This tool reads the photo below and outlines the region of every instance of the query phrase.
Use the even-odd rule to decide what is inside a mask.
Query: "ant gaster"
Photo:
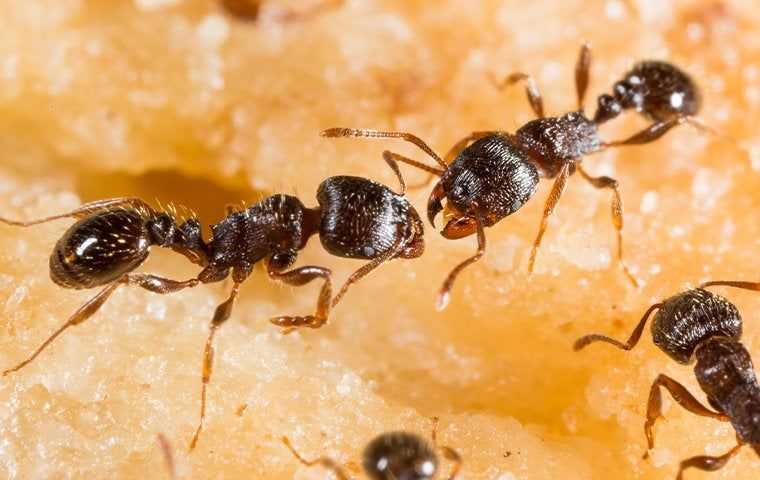
[[[461,468],[462,461],[460,455],[450,447],[437,445],[436,435],[438,419],[434,418],[434,424],[431,436],[432,440],[432,445],[416,434],[402,431],[388,432],[381,434],[371,441],[365,448],[363,456],[363,468],[369,478],[373,480],[431,480],[435,478],[439,468],[439,460],[434,450],[439,449],[447,459],[453,463],[453,468],[446,479],[455,480]],[[307,460],[296,451],[287,437],[283,437],[282,441],[295,457],[305,466],[319,465],[331,471],[340,480],[349,480],[349,476],[345,472],[335,461],[327,457],[322,457],[312,460]]]
[[[730,301],[704,289],[711,286],[727,286],[760,291],[760,283],[735,281],[714,281],[705,283],[698,288],[682,292],[651,306],[645,313],[625,344],[604,335],[594,334],[584,336],[575,342],[574,349],[579,350],[594,342],[605,342],[627,351],[632,349],[639,341],[648,318],[657,310],[651,325],[653,342],[677,363],[688,364],[696,360],[694,371],[699,384],[714,410],[702,405],[681,383],[661,373],[652,385],[648,401],[645,430],[649,451],[654,447],[654,424],[661,415],[661,387],[665,388],[679,405],[694,414],[731,422],[737,436],[738,445],[721,456],[696,456],[681,462],[677,478],[682,479],[684,470],[691,467],[710,472],[720,469],[734,456],[744,444],[749,444],[760,456],[760,390],[749,353],[741,343],[742,321],[739,311]]]
[[[200,420],[189,449],[194,448],[204,423],[207,385],[211,377],[214,353],[213,340],[217,329],[229,318],[241,284],[247,279],[256,263],[265,260],[270,278],[298,287],[320,278],[323,282],[314,314],[305,316],[280,316],[269,320],[287,333],[298,327],[320,328],[327,320],[329,312],[339,302],[350,286],[382,264],[394,258],[417,258],[424,252],[423,226],[420,217],[404,196],[405,184],[396,163],[388,157],[388,163],[397,175],[401,186],[401,194],[365,178],[345,176],[330,177],[320,185],[317,194],[318,208],[306,208],[297,197],[281,194],[270,196],[242,211],[228,212],[226,218],[211,227],[212,235],[209,241],[203,240],[199,220],[192,218],[180,224],[169,213],[155,210],[139,198],[116,198],[88,203],[73,211],[37,220],[22,222],[0,218],[0,223],[26,227],[66,217],[78,219],[58,241],[50,257],[50,277],[58,286],[75,289],[104,288],[81,307],[25,360],[5,371],[3,375],[19,370],[31,362],[64,331],[89,319],[120,285],[134,285],[159,294],[171,293],[203,283],[219,282],[231,275],[233,283],[229,297],[217,307],[211,321],[203,357]],[[319,234],[323,248],[335,256],[371,260],[353,273],[333,298],[332,293],[331,270],[322,267],[308,266],[287,270],[296,260],[298,254],[313,234]],[[144,273],[131,273],[148,257],[151,246],[170,248],[203,268],[196,278],[179,281]]]
[[[605,110],[590,120],[583,111],[583,103],[588,86],[591,61],[590,46],[582,45],[575,69],[578,110],[556,117],[545,117],[542,98],[531,75],[519,72],[508,75],[500,87],[524,81],[528,99],[533,111],[538,118],[527,123],[512,134],[501,131],[474,132],[454,145],[443,159],[418,137],[406,132],[388,132],[364,129],[332,128],[321,133],[325,137],[340,137],[399,138],[414,144],[435,160],[439,167],[432,167],[394,153],[385,153],[393,158],[440,177],[429,198],[427,208],[428,218],[432,225],[436,216],[442,211],[448,221],[441,232],[446,239],[457,239],[477,233],[478,252],[451,270],[439,293],[437,304],[439,309],[445,308],[456,276],[465,268],[482,257],[486,247],[484,228],[491,226],[520,209],[535,194],[540,178],[554,179],[554,183],[545,205],[542,219],[529,258],[528,271],[532,273],[537,253],[549,220],[565,188],[568,177],[576,171],[595,188],[611,190],[613,194],[611,207],[612,219],[617,232],[617,257],[628,279],[636,286],[636,281],[623,262],[623,208],[617,180],[606,176],[595,177],[586,172],[580,163],[584,156],[601,151],[606,147],[647,143],[657,139],[679,122],[656,123],[623,141],[603,142],[598,133],[598,126],[613,117],[612,112],[617,104],[618,108],[628,107],[623,98],[616,103],[604,101]],[[656,108],[665,96],[657,89],[671,87],[670,82],[650,82],[650,89],[637,91],[635,97],[648,112],[658,115],[662,108]],[[441,202],[446,199],[445,210]]]

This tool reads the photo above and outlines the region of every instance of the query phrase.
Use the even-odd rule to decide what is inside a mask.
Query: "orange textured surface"
[[[421,159],[423,155],[401,142],[322,139],[317,132],[332,125],[406,130],[417,133],[441,153],[471,130],[516,129],[532,117],[521,89],[497,92],[490,79],[518,69],[535,75],[550,115],[574,108],[573,66],[582,40],[594,46],[588,109],[637,59],[656,58],[671,60],[692,74],[704,93],[703,121],[736,139],[728,142],[681,126],[653,145],[606,151],[585,161],[588,171],[619,178],[626,209],[626,255],[643,288],[632,290],[614,263],[614,233],[609,217],[609,195],[573,177],[549,227],[533,276],[526,276],[527,259],[549,183],[520,212],[488,230],[488,257],[461,275],[448,310],[434,311],[434,294],[450,267],[474,251],[474,238],[447,242],[426,224],[427,252],[418,260],[393,262],[352,289],[325,328],[284,336],[266,322],[271,315],[310,312],[318,287],[281,288],[258,268],[243,289],[232,318],[219,332],[206,429],[194,454],[185,451],[197,418],[202,348],[213,309],[227,294],[220,283],[165,297],[130,288],[119,291],[97,316],[64,336],[29,367],[0,381],[0,478],[167,478],[155,435],[161,431],[174,446],[180,478],[325,478],[323,470],[302,468],[278,441],[285,434],[308,458],[326,454],[356,468],[364,444],[381,431],[404,428],[427,435],[432,415],[441,416],[440,438],[464,456],[463,479],[673,479],[679,460],[695,455],[722,453],[735,442],[730,426],[688,414],[668,399],[652,458],[643,461],[645,404],[651,382],[662,371],[699,393],[691,368],[675,365],[646,338],[630,354],[599,346],[574,354],[571,343],[582,334],[601,331],[624,339],[649,304],[708,278],[757,279],[760,140],[754,124],[760,112],[760,17],[754,1],[438,1],[347,0],[343,6],[302,21],[277,21],[278,13],[304,2],[264,1],[260,22],[236,21],[209,0],[0,0],[0,217],[32,218],[71,209],[86,200],[130,194],[152,201],[185,203],[208,225],[222,217],[225,203],[256,200],[272,192],[295,193],[309,206],[323,177],[339,174],[361,175],[396,185],[380,154],[386,148]],[[47,277],[48,254],[68,223],[63,221],[23,230],[0,226],[0,365],[4,368],[21,360],[93,293],[59,290]],[[754,293],[718,290],[739,305],[745,320],[745,345],[760,359],[760,298]],[[757,479],[760,460],[748,448],[718,474],[687,473],[687,478]],[[198,271],[172,253],[156,251],[142,269],[184,279]],[[339,284],[359,263],[330,257],[312,241],[298,261],[332,267]],[[633,113],[602,127],[605,138],[620,138],[645,124]],[[423,211],[427,191],[412,191],[410,200]],[[404,169],[411,184],[425,177]]]

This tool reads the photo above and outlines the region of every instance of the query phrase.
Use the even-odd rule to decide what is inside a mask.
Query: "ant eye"
[[[292,251],[288,251],[286,252],[276,253],[272,255],[269,263],[272,268],[277,271],[283,270],[287,268],[295,262],[296,258],[296,253]]]

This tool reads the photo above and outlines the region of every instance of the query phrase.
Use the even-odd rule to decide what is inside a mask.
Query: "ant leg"
[[[388,138],[400,138],[415,145],[422,150],[432,158],[441,166],[444,172],[448,166],[425,142],[415,135],[405,132],[399,132],[381,131],[369,129],[339,128],[330,128],[321,132],[320,136],[333,138],[340,137]]]
[[[533,245],[529,260],[528,271],[530,275],[533,271],[534,265],[537,253],[541,243],[543,236],[548,225],[548,220],[555,208],[565,188],[567,179],[569,175],[569,170],[570,164],[566,163],[560,171],[554,183],[551,191],[546,201],[544,210],[539,230]]]
[[[606,142],[602,145],[605,147],[610,147],[628,145],[638,145],[653,142],[661,137],[674,127],[682,123],[686,122],[686,117],[676,117],[666,121],[660,121],[652,124],[648,127],[633,135],[626,139],[620,141]]]
[[[704,283],[700,285],[700,288],[704,288],[712,286],[727,286],[749,290],[760,291],[760,283],[755,282],[741,281],[710,281]]]
[[[268,274],[272,279],[281,281],[289,285],[297,286],[301,286],[306,284],[317,278],[324,278],[324,283],[320,291],[318,298],[316,311],[314,315],[300,316],[280,316],[269,319],[271,323],[282,328],[285,334],[289,333],[300,327],[319,328],[324,325],[327,321],[331,306],[332,287],[331,276],[331,271],[326,268],[314,266],[306,266],[284,272],[279,272],[273,269],[270,263],[268,267]]]
[[[462,466],[462,460],[461,455],[452,448],[447,446],[437,446],[437,431],[439,423],[439,417],[433,417],[433,427],[431,433],[431,438],[434,449],[439,449],[447,459],[454,464],[448,477],[448,480],[455,480]]]
[[[205,418],[207,386],[210,380],[213,368],[214,351],[213,342],[216,332],[221,325],[229,318],[237,296],[239,291],[240,283],[234,283],[229,297],[222,303],[217,306],[209,328],[209,333],[205,344],[202,371],[201,402],[199,421],[198,425],[189,445],[189,451],[192,451],[195,447],[204,424]]]
[[[172,449],[170,444],[167,438],[160,432],[157,436],[157,440],[161,449],[164,459],[165,464],[171,480],[175,480],[177,478],[175,464]]]
[[[682,480],[684,471],[689,468],[697,468],[697,469],[710,472],[719,470],[726,465],[731,458],[738,454],[743,445],[740,442],[739,444],[723,455],[715,457],[711,456],[696,456],[685,460],[680,463],[680,465],[676,480]]]
[[[449,273],[438,293],[436,304],[436,308],[439,312],[446,308],[450,300],[450,293],[457,277],[465,268],[481,259],[485,253],[486,245],[486,239],[482,220],[478,214],[474,215],[477,231],[478,247],[476,253],[459,264]]]
[[[343,5],[344,0],[317,0],[304,9],[299,11],[295,10],[284,10],[273,14],[271,18],[276,21],[283,22],[289,22],[302,21],[316,16],[326,11],[337,8]],[[256,0],[259,4],[261,0]]]
[[[147,274],[128,274],[109,284],[72,314],[67,321],[52,334],[27,358],[15,366],[2,372],[2,377],[17,371],[30,363],[58,337],[66,330],[87,320],[97,312],[119,286],[126,285],[135,285],[155,293],[164,294],[176,292],[182,289],[196,286],[199,282],[196,278],[185,281],[178,281]]]
[[[335,461],[327,457],[322,457],[312,460],[307,460],[298,453],[292,445],[287,437],[283,436],[281,439],[285,445],[296,458],[299,462],[308,467],[319,465],[331,471],[340,480],[349,480],[349,477]]]
[[[506,76],[501,82],[495,82],[496,86],[500,91],[507,87],[519,82],[523,82],[525,85],[526,96],[533,111],[538,118],[543,118],[545,117],[542,97],[536,84],[532,76],[528,74],[520,72],[516,72]]]
[[[612,221],[617,233],[617,252],[618,260],[625,274],[634,287],[639,287],[638,282],[629,270],[623,258],[623,238],[622,234],[623,226],[623,204],[619,189],[618,181],[608,176],[592,177],[578,164],[576,167],[581,176],[596,188],[601,189],[607,188],[613,190],[613,195],[611,207]]]
[[[662,403],[660,387],[665,387],[677,403],[686,410],[700,416],[713,418],[723,421],[728,421],[728,417],[724,414],[713,411],[704,406],[681,384],[664,374],[660,374],[654,382],[651,387],[647,408],[647,419],[644,427],[649,451],[654,447],[654,436],[653,427],[657,420],[662,417],[661,409]]]
[[[148,213],[153,212],[153,208],[140,199],[132,197],[119,197],[115,198],[95,201],[84,204],[72,211],[38,219],[27,221],[22,221],[12,220],[0,217],[0,223],[16,226],[27,227],[55,220],[66,218],[73,218],[80,219],[88,216],[96,212],[130,207],[136,210]]]
[[[403,243],[404,242],[398,241],[382,255],[372,260],[351,274],[347,281],[342,286],[337,294],[332,299],[330,310],[338,304],[345,294],[350,286],[356,283],[381,265],[393,259],[401,252]]]
[[[617,340],[600,334],[592,334],[581,337],[574,343],[573,350],[578,351],[590,344],[599,341],[611,344],[623,350],[629,351],[637,344],[643,332],[646,323],[653,311],[659,308],[664,304],[661,303],[656,303],[648,308],[627,341],[624,344]]]
[[[579,110],[583,111],[583,105],[589,82],[591,61],[591,47],[589,43],[584,43],[581,47],[575,68],[575,77],[578,105]]]

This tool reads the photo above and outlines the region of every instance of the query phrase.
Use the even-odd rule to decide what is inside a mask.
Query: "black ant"
[[[431,436],[432,445],[416,434],[402,431],[388,432],[381,434],[371,441],[365,448],[363,456],[363,467],[368,477],[374,480],[430,480],[436,477],[438,471],[439,463],[435,450],[439,448],[446,458],[454,464],[447,480],[455,480],[461,468],[461,456],[452,448],[445,446],[437,446],[436,432],[439,419],[435,418]],[[331,471],[340,480],[349,480],[349,476],[344,471],[335,461],[327,457],[321,457],[314,460],[307,460],[296,451],[287,437],[282,437],[282,441],[295,457],[305,466],[319,465]]]
[[[681,383],[661,373],[652,385],[649,396],[645,429],[649,451],[654,447],[654,424],[661,415],[661,386],[668,390],[676,402],[691,413],[724,421],[730,421],[736,432],[738,445],[721,456],[697,456],[681,461],[677,479],[682,479],[684,469],[695,468],[706,471],[719,470],[748,443],[760,456],[760,390],[749,353],[741,343],[742,321],[739,311],[729,300],[704,289],[711,286],[727,286],[760,291],[760,283],[735,281],[712,281],[703,284],[698,288],[682,292],[649,307],[627,341],[623,343],[615,339],[597,334],[584,336],[575,342],[574,349],[578,351],[594,342],[606,342],[626,351],[630,350],[638,343],[648,318],[657,309],[651,327],[654,344],[679,364],[689,364],[696,358],[694,370],[697,379],[714,411],[704,406]]]
[[[491,226],[520,209],[535,194],[540,178],[556,179],[545,205],[542,220],[530,254],[528,270],[532,274],[537,253],[551,216],[564,190],[568,177],[576,171],[595,188],[612,190],[613,195],[611,207],[613,224],[617,232],[617,257],[628,279],[637,287],[637,282],[623,261],[623,208],[617,180],[606,176],[592,177],[581,165],[582,158],[611,146],[642,144],[654,141],[689,116],[691,111],[683,111],[684,115],[655,124],[622,141],[605,142],[599,137],[598,126],[629,106],[640,105],[641,110],[659,116],[666,109],[661,103],[667,101],[673,107],[673,99],[659,89],[674,88],[679,92],[685,90],[686,81],[664,81],[665,69],[638,69],[658,79],[647,83],[648,89],[628,90],[637,103],[628,102],[626,96],[611,97],[614,101],[600,100],[600,110],[592,120],[585,116],[583,104],[588,85],[591,60],[590,45],[582,45],[575,69],[578,110],[556,117],[545,117],[542,98],[531,75],[519,72],[507,76],[500,87],[524,81],[529,102],[538,119],[526,123],[513,134],[501,131],[474,132],[460,141],[442,158],[418,137],[409,133],[346,128],[330,128],[321,133],[327,137],[399,138],[414,144],[436,161],[439,167],[433,167],[388,151],[385,155],[440,177],[429,198],[427,210],[429,220],[434,226],[434,219],[442,210],[448,222],[440,233],[447,239],[457,239],[477,233],[478,242],[477,253],[455,267],[445,281],[439,293],[437,304],[439,309],[445,308],[456,276],[465,268],[482,257],[486,247],[484,228]],[[628,84],[620,82],[616,93]],[[681,105],[698,105],[697,101],[687,102]],[[689,83],[692,92],[696,92],[696,87]],[[634,76],[630,75],[626,78],[631,83]],[[446,199],[445,211],[441,203]]]
[[[205,416],[206,388],[211,376],[214,352],[212,344],[217,329],[229,318],[241,284],[249,277],[255,264],[266,260],[268,275],[273,279],[298,287],[318,278],[323,280],[315,313],[307,316],[280,316],[269,320],[287,333],[299,327],[319,328],[327,321],[329,312],[339,302],[350,286],[387,261],[397,258],[417,258],[424,252],[423,224],[417,212],[405,198],[405,183],[393,158],[385,158],[399,179],[401,190],[398,194],[383,185],[364,178],[345,176],[330,177],[320,185],[317,194],[318,208],[306,208],[297,197],[280,194],[271,196],[242,211],[230,211],[225,219],[211,226],[212,236],[208,242],[202,238],[200,222],[194,217],[179,224],[170,213],[157,211],[138,198],[116,198],[88,203],[73,211],[37,220],[22,222],[0,218],[0,223],[26,227],[66,217],[78,219],[57,242],[50,259],[50,276],[55,283],[65,288],[82,289],[105,287],[79,309],[35,351],[26,360],[3,372],[4,376],[29,364],[66,329],[82,323],[93,316],[119,286],[134,285],[162,295],[205,283],[218,282],[232,276],[233,284],[230,296],[215,309],[205,347],[202,374],[200,421],[190,445],[193,450],[203,426]],[[313,234],[319,234],[323,248],[333,255],[370,261],[353,273],[333,298],[332,293],[331,270],[316,266],[305,266],[286,271],[296,261],[298,253]],[[203,269],[196,278],[179,281],[144,273],[132,273],[148,256],[151,246],[169,248],[183,255]]]

